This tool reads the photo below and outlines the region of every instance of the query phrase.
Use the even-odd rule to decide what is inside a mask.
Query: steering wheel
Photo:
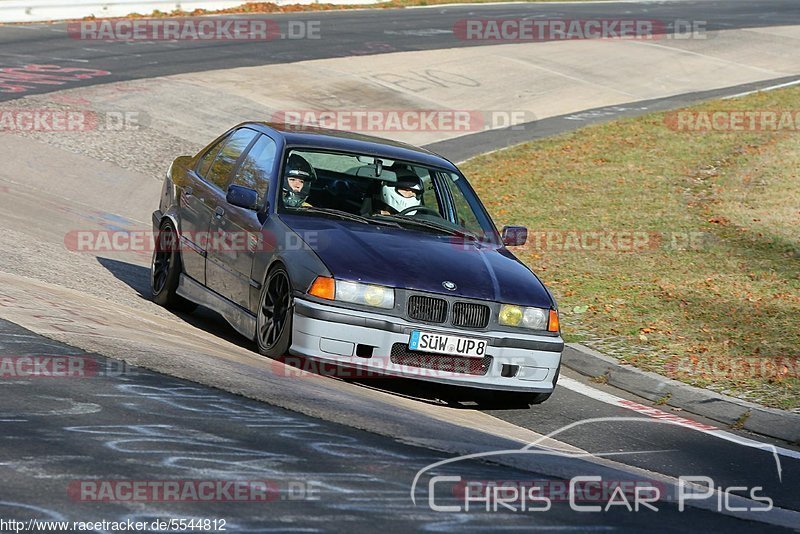
[[[412,212],[422,212],[431,214],[441,218],[441,216],[437,210],[424,206],[412,206],[397,213],[398,216],[404,216]]]

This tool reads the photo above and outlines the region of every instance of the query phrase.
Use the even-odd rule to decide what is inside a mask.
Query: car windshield
[[[447,235],[456,235],[498,243],[499,238],[488,214],[465,179],[457,173],[384,158],[341,153],[292,149],[288,153],[285,161],[279,203],[279,211],[314,216],[335,217],[378,225],[400,226],[417,230]]]

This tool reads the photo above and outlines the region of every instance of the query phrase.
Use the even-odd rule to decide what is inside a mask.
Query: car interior
[[[398,172],[412,173],[416,176],[420,175],[413,167],[397,162],[376,160],[373,162],[350,168],[343,172],[327,169],[310,162],[316,171],[316,179],[311,185],[311,190],[307,202],[313,207],[335,209],[358,215],[369,216],[378,212],[380,204],[380,188],[386,183],[396,183]],[[421,180],[426,191],[433,187],[429,176],[422,176]],[[373,159],[359,157],[359,160]]]

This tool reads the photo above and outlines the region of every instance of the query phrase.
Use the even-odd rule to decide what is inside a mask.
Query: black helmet
[[[316,178],[316,174],[312,166],[301,156],[297,154],[291,154],[288,159],[286,166],[282,187],[283,193],[283,201],[286,206],[295,207],[301,206],[306,200],[310,192],[311,182]],[[296,178],[304,181],[302,189],[298,192],[294,191],[290,186],[288,182],[289,178]]]

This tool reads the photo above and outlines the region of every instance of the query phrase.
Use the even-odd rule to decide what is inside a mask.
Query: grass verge
[[[677,131],[676,113],[660,113],[585,128],[565,135],[529,143],[472,159],[462,166],[498,224],[525,224],[530,230],[529,244],[514,251],[550,286],[560,303],[564,333],[568,341],[579,341],[630,364],[697,385],[771,406],[800,412],[800,124],[777,131]],[[685,112],[792,110],[800,123],[800,89],[793,88],[695,106]]]

